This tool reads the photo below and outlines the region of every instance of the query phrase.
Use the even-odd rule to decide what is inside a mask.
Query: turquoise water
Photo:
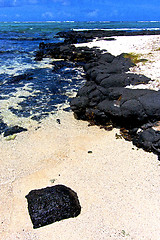
[[[55,34],[60,31],[65,31],[73,29],[75,30],[88,29],[98,29],[113,30],[117,29],[124,30],[140,30],[144,29],[155,30],[160,30],[160,22],[21,22],[0,22],[0,74],[18,74],[23,72],[27,68],[27,64],[36,64],[32,60],[33,52],[38,49],[39,43],[43,41],[46,42],[54,42],[63,41],[60,39],[54,38]],[[14,71],[9,71],[12,69]],[[21,65],[21,68],[18,66]]]
[[[113,30],[117,29],[122,30],[160,30],[160,22],[0,22],[0,119],[8,125],[14,125],[15,123],[23,125],[25,121],[31,120],[35,121],[39,121],[44,117],[48,116],[50,113],[53,114],[65,104],[69,106],[69,96],[71,92],[74,93],[81,87],[84,82],[83,74],[81,76],[81,69],[72,67],[62,69],[59,73],[53,73],[52,69],[54,64],[50,59],[45,59],[41,62],[37,62],[34,60],[36,51],[38,50],[39,44],[42,41],[46,43],[53,42],[60,42],[64,40],[60,38],[55,38],[55,34],[60,31],[75,30],[77,31],[85,29],[98,29]],[[12,77],[23,74],[26,73],[32,74],[32,79],[25,81],[13,82]]]
[[[153,29],[160,29],[160,21],[148,21],[128,22],[112,22],[108,21],[92,22],[62,22],[56,21],[58,22],[0,22],[0,32],[9,33],[7,32],[28,33],[32,34],[36,33],[38,34],[42,33],[46,34],[49,33],[54,34],[59,31],[62,31],[72,29]]]
[[[34,67],[35,63],[33,60],[34,53],[38,48],[40,42],[56,42],[64,40],[55,38],[54,39],[55,34],[60,31],[65,31],[73,29],[75,30],[88,29],[98,29],[113,30],[117,29],[124,30],[140,30],[144,29],[155,30],[160,30],[160,22],[21,22],[0,22],[0,74],[14,74],[18,74],[22,73],[28,68]],[[0,75],[0,81],[4,76]]]

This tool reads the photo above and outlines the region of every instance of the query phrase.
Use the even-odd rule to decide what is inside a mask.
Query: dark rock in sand
[[[147,151],[152,151],[159,155],[160,155],[160,131],[155,131],[154,129],[150,128],[146,129],[148,130],[143,130],[138,133],[133,138],[133,144],[134,144],[139,147],[141,147]]]
[[[27,129],[26,128],[20,127],[16,125],[17,126],[9,127],[6,129],[5,129],[4,133],[4,137],[18,133],[25,131],[27,131]]]
[[[59,124],[61,124],[61,120],[60,119],[56,119],[56,122]]]
[[[0,117],[0,134],[4,132],[3,131],[7,128],[7,124],[3,122],[3,121]]]
[[[28,203],[28,209],[31,220],[33,224],[33,228],[38,228],[64,219],[77,217],[80,213],[81,211],[81,207],[78,198],[77,194],[71,189],[63,185],[56,185],[56,186],[44,188],[45,189],[34,190],[30,191],[28,195],[26,196]]]

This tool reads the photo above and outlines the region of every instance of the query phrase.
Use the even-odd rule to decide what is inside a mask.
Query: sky
[[[0,0],[0,21],[152,21],[160,21],[160,0]]]

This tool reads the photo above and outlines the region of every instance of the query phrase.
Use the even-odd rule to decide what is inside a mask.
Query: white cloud
[[[92,11],[87,14],[89,18],[90,17],[96,17],[98,14],[99,10],[97,9],[96,9]]]
[[[112,17],[116,17],[120,16],[120,14],[117,9],[114,9],[114,10],[110,12],[109,16]]]
[[[58,2],[65,6],[70,4],[71,3],[67,0],[52,0],[52,2],[58,3]]]
[[[0,14],[0,17],[4,18],[9,17],[5,14]]]
[[[18,18],[20,18],[22,16],[19,14],[14,15]]]
[[[53,18],[53,13],[51,12],[46,12],[42,14],[42,17],[46,19],[48,19],[49,17],[49,19]]]

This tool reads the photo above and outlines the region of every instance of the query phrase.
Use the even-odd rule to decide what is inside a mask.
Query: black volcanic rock
[[[159,93],[151,90],[129,89],[124,87],[131,85],[136,85],[142,83],[147,83],[151,80],[144,76],[131,73],[126,73],[133,64],[130,59],[124,57],[124,55],[122,54],[116,57],[112,57],[112,55],[101,54],[101,56],[97,56],[97,58],[93,61],[84,65],[84,69],[86,69],[86,75],[87,81],[83,88],[78,91],[77,95],[77,99],[73,99],[71,102],[71,108],[76,114],[79,119],[82,114],[82,119],[86,119],[87,121],[89,109],[97,109],[98,116],[106,114],[106,119],[110,118],[115,123],[129,128],[141,125],[149,120],[156,120],[160,117],[159,110],[155,111],[153,105],[157,110],[159,103]],[[94,111],[94,118],[100,120],[100,118],[96,116],[96,111]],[[147,99],[150,98],[151,102],[148,107]],[[146,103],[148,108],[146,114]],[[109,56],[110,60],[107,60]],[[101,110],[102,114],[99,114]],[[155,102],[155,104],[150,104]],[[156,113],[152,113],[156,111]]]
[[[149,119],[158,120],[160,119],[160,91],[150,91],[149,93],[138,98],[139,101],[142,105],[145,111],[148,116]]]
[[[73,67],[74,67],[74,64],[70,62],[68,62],[61,60],[63,61],[54,61],[54,65],[53,70],[54,72],[58,72],[62,69],[68,67],[68,68]]]
[[[105,127],[107,123],[112,122],[113,126],[116,126],[128,129],[131,135],[130,139],[134,139],[134,144],[148,151],[152,151],[159,155],[160,149],[159,131],[155,132],[152,127],[156,122],[160,120],[160,91],[156,91],[145,89],[131,89],[126,86],[135,86],[138,84],[147,84],[151,79],[144,76],[131,73],[128,72],[130,67],[134,65],[130,60],[125,58],[123,53],[115,58],[110,55],[103,55],[103,52],[84,66],[86,73],[86,77],[87,81],[83,87],[78,92],[76,97],[71,100],[70,106],[76,117],[78,119],[86,120],[93,124],[104,125]],[[143,130],[142,134],[138,134],[137,130],[148,123],[151,123],[149,127]],[[147,138],[151,131],[153,139],[151,143]],[[108,61],[108,56],[111,58]]]
[[[42,189],[34,190],[30,191],[28,195],[26,196],[28,203],[28,209],[31,220],[33,224],[33,228],[37,228],[51,224],[57,221],[60,221],[64,219],[77,217],[80,213],[81,211],[81,207],[78,198],[77,194],[71,189],[63,185],[55,185],[55,186]]]
[[[109,39],[109,37],[118,36],[128,36],[147,35],[159,35],[160,33],[160,31],[158,30],[152,30],[134,31],[116,30],[106,30],[108,31],[102,30],[89,30],[85,31],[66,31],[57,33],[57,37],[64,38],[64,42],[70,44],[81,43],[88,42],[96,38],[106,38],[107,36],[107,40],[116,40],[113,38]]]
[[[136,146],[141,147],[147,151],[152,151],[159,155],[160,157],[160,131],[155,131],[154,129],[150,128],[148,128],[148,129],[140,131],[138,134],[133,137],[133,142]]]
[[[4,132],[4,137],[12,135],[18,133],[25,131],[27,131],[27,129],[16,125],[16,126],[6,128]]]
[[[116,57],[105,51],[94,48],[91,49],[87,47],[75,47],[72,43],[87,42],[92,40],[95,38],[103,39],[114,36],[124,36],[151,35],[160,34],[160,31],[117,31],[90,30],[86,31],[71,31],[58,33],[56,36],[64,38],[64,43],[52,44],[41,44],[39,52],[37,52],[37,58],[41,58],[47,56],[57,59],[64,59],[64,61],[77,63],[82,66],[86,75],[86,83],[78,92],[75,98],[71,99],[70,106],[76,118],[86,120],[93,124],[104,125],[110,123],[114,126],[125,128],[131,135],[130,139],[134,139],[134,143],[148,150],[155,151],[158,155],[159,149],[159,141],[157,135],[159,136],[159,132],[153,132],[152,126],[158,121],[160,121],[160,91],[156,91],[144,89],[131,89],[131,86],[135,86],[139,84],[147,84],[151,79],[144,76],[131,73],[129,73],[130,68],[135,65],[131,59],[125,57],[125,54],[121,54]],[[150,145],[147,140],[148,132],[153,135],[153,140]],[[144,130],[139,134],[137,130],[142,128]],[[143,126],[149,126],[145,128],[145,130]],[[148,143],[150,147],[146,147]]]
[[[85,62],[85,63],[91,60],[96,58],[100,55],[101,51],[97,49],[93,50],[87,47],[84,47],[78,48],[73,45],[62,43],[49,43],[47,44],[43,44],[43,46],[42,48],[40,43],[39,47],[39,51],[36,52],[35,60],[38,61],[42,60],[44,56],[45,57],[51,57],[55,59],[62,59],[68,61],[81,62]]]
[[[160,118],[160,103],[159,105],[160,97],[160,91],[156,92],[157,91],[138,89],[129,89],[121,87],[115,87],[115,84],[112,88],[103,86],[103,88],[96,85],[91,86],[85,86],[78,92],[77,97],[71,101],[71,108],[74,112],[80,116],[82,111],[83,115],[89,108],[93,108],[93,101],[94,103],[94,108],[105,113],[107,118],[109,118],[120,125],[120,126],[132,128],[132,127],[139,126],[150,121],[158,121]],[[84,99],[85,97],[85,103],[88,104],[84,104]],[[87,121],[88,114],[86,118]]]
[[[3,122],[3,121],[0,117],[0,134],[7,128],[7,124]]]

